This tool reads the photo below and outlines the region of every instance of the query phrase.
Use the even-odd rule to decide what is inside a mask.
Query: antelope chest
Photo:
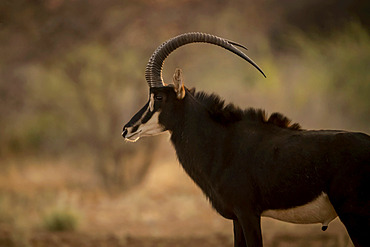
[[[287,222],[302,224],[319,223],[323,223],[321,224],[326,227],[322,229],[325,229],[330,222],[338,216],[326,193],[322,193],[321,195],[312,201],[304,205],[288,209],[267,210],[262,213],[262,216],[270,217],[276,219]]]

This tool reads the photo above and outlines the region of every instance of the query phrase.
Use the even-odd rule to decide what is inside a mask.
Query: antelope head
[[[182,74],[180,69],[176,69],[172,84],[165,84],[162,77],[162,70],[165,59],[176,49],[186,44],[202,42],[203,43],[208,43],[220,46],[230,51],[244,59],[261,72],[265,76],[263,72],[256,63],[252,61],[249,57],[235,47],[237,46],[246,49],[245,47],[237,43],[213,35],[201,33],[184,33],[165,42],[157,48],[150,58],[146,68],[145,74],[146,80],[149,86],[149,100],[132,118],[123,128],[122,136],[129,141],[136,141],[143,136],[150,136],[159,134],[170,129],[166,120],[174,116],[171,113],[178,107],[189,92],[184,86],[182,78]]]

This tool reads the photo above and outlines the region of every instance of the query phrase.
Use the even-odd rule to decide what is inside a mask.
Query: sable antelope
[[[184,169],[209,199],[212,205],[223,217],[233,220],[234,232],[234,245],[240,247],[262,246],[260,223],[261,215],[293,223],[321,223],[324,231],[332,220],[338,216],[344,224],[355,246],[370,246],[370,181],[370,138],[367,134],[333,130],[302,130],[298,124],[290,124],[290,120],[277,112],[267,118],[263,110],[249,109],[243,110],[231,104],[226,104],[217,95],[211,95],[186,88],[182,81],[181,70],[176,69],[173,84],[164,84],[162,77],[162,69],[164,61],[170,53],[179,47],[193,42],[204,42],[220,46],[238,55],[250,63],[264,75],[261,69],[247,56],[235,47],[244,47],[231,41],[208,34],[198,33],[187,33],[171,39],[159,46],[152,55],[146,68],[145,75],[150,88],[149,99],[145,106],[124,126],[122,136],[129,141],[136,141],[142,136],[149,136],[168,131],[180,162]]]

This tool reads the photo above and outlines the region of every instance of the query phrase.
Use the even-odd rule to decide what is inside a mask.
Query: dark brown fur
[[[285,116],[280,113],[272,113],[268,119],[265,111],[261,109],[249,108],[243,110],[231,103],[227,104],[217,95],[213,94],[209,94],[202,92],[197,92],[196,94],[194,89],[193,89],[190,91],[194,98],[207,109],[213,119],[225,125],[239,121],[244,120],[251,121],[255,121],[259,123],[263,123],[272,124],[282,128],[285,128],[295,130],[301,130],[300,124],[296,123],[291,124],[291,120]]]

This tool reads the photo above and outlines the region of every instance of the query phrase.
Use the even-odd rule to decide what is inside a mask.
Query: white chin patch
[[[131,142],[135,142],[142,136],[140,135],[142,131],[138,130],[140,131],[135,132],[135,133],[125,137],[125,140]]]
[[[134,139],[128,138],[127,138],[124,140],[131,142],[135,142],[139,139],[141,138],[139,137],[138,137]]]

